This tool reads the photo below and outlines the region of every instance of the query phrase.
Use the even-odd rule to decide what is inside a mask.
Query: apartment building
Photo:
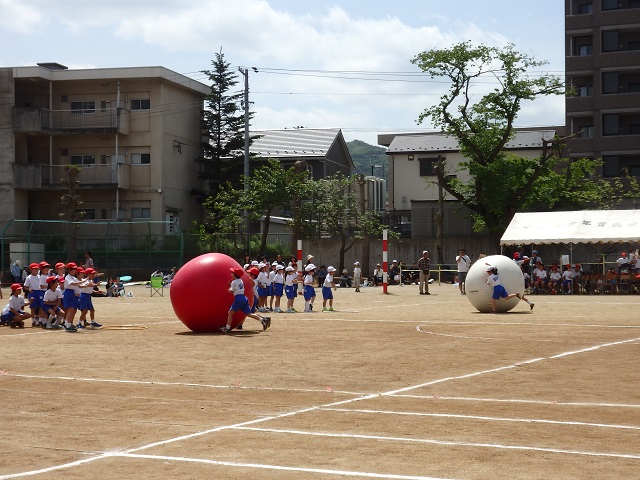
[[[0,194],[0,224],[12,219],[59,220],[61,196],[67,191],[65,165],[74,164],[82,168],[76,193],[81,197],[85,220],[135,220],[170,221],[157,226],[156,234],[176,233],[185,229],[196,219],[201,219],[201,207],[190,192],[201,185],[196,160],[201,150],[201,115],[210,87],[162,67],[144,67],[72,70],[56,63],[43,63],[36,66],[0,68]]]
[[[568,132],[577,135],[566,143],[571,157],[603,158],[604,163],[602,173],[604,177],[615,178],[627,172],[634,176],[640,176],[640,0],[565,0],[565,66],[567,82],[575,89],[575,96],[568,96],[566,100],[566,123]]]

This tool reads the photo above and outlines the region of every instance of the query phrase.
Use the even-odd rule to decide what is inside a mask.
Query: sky
[[[540,0],[534,3],[505,0],[153,0],[0,0],[0,67],[27,66],[42,62],[58,62],[72,69],[147,66],[162,66],[210,85],[202,70],[209,69],[216,53],[221,51],[231,68],[248,67],[251,108],[255,115],[251,130],[291,128],[341,128],[347,141],[356,139],[377,145],[377,134],[434,130],[430,122],[416,123],[421,112],[438,101],[448,84],[426,77],[410,60],[422,51],[449,47],[462,41],[500,47],[513,43],[518,50],[550,64],[536,69],[532,75],[548,73],[564,77],[564,1]],[[515,126],[525,127],[564,124],[564,98],[547,97],[524,103]],[[238,90],[242,90],[244,78],[238,73]]]

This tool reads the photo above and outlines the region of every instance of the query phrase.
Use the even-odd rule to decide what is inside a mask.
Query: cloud
[[[34,30],[44,22],[43,17],[39,10],[31,6],[20,0],[0,0],[0,29],[6,30],[19,33],[28,33]]]

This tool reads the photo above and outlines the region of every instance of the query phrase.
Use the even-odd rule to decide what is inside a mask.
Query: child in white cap
[[[305,307],[304,312],[309,313],[313,313],[313,303],[316,296],[314,286],[314,280],[315,264],[310,264],[305,267],[304,286],[303,294],[305,301]]]
[[[327,267],[327,275],[324,280],[322,287],[323,303],[323,307],[322,311],[334,311],[333,304],[333,294],[332,287],[335,292],[336,288],[334,281],[333,273],[337,270],[332,266]],[[327,308],[327,300],[329,303],[329,308]]]
[[[284,311],[280,308],[281,300],[284,291],[284,287],[285,277],[284,278],[285,269],[284,265],[278,264],[275,268],[275,275],[273,279],[272,285],[273,291],[273,298],[275,298],[275,306],[273,311],[277,313],[281,313]]]
[[[355,263],[354,261],[354,270],[353,274],[354,280],[355,292],[360,292],[360,290],[362,271],[360,266],[360,262],[356,261]]]
[[[508,294],[505,288],[501,284],[498,274],[498,268],[487,263],[486,273],[488,274],[487,283],[493,290],[491,301],[491,313],[496,313],[496,301],[501,298],[508,299],[515,297],[524,301],[529,304],[531,311],[535,305],[523,296],[518,293]]]
[[[296,284],[300,282],[298,273],[294,267],[290,265],[285,268],[285,292],[287,299],[287,308],[285,313],[297,313],[293,306],[294,305],[294,301],[297,295],[297,286]]]

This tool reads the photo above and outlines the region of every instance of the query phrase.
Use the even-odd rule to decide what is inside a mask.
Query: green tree
[[[61,179],[61,184],[67,188],[67,192],[62,195],[60,199],[61,211],[59,215],[60,218],[69,222],[68,243],[68,258],[75,258],[77,251],[77,237],[79,226],[76,222],[81,221],[84,217],[86,212],[81,209],[83,202],[81,197],[76,190],[79,184],[79,178],[82,168],[78,165],[72,164],[68,164],[63,167],[66,176]]]
[[[362,179],[360,175],[347,177],[338,174],[318,181],[308,181],[305,189],[313,194],[314,225],[318,226],[318,234],[340,239],[339,262],[339,269],[343,270],[345,255],[358,241],[372,237],[379,237],[386,226],[381,223],[377,214],[372,211],[366,211],[354,190],[359,186]],[[394,232],[390,231],[390,237],[395,238]]]
[[[498,48],[481,45],[474,48],[468,41],[446,49],[424,51],[411,61],[431,77],[444,77],[450,84],[449,90],[441,97],[440,102],[425,110],[418,118],[418,124],[428,118],[445,134],[455,137],[459,143],[461,153],[469,160],[461,163],[460,168],[468,173],[469,180],[448,180],[443,169],[437,169],[438,181],[446,191],[474,213],[476,231],[486,229],[494,240],[498,239],[515,212],[525,207],[531,198],[542,198],[541,192],[546,190],[569,196],[576,202],[584,191],[586,197],[592,198],[595,183],[571,177],[571,188],[549,189],[547,183],[553,170],[564,166],[559,160],[560,139],[545,142],[542,155],[535,159],[517,158],[505,152],[505,145],[514,136],[513,124],[524,102],[543,96],[565,94],[565,87],[560,78],[552,75],[529,76],[527,71],[547,64],[515,50],[514,45]],[[491,78],[498,85],[476,101],[476,91]],[[565,202],[564,198],[546,196],[548,209]],[[567,173],[561,170],[559,175],[564,177]]]
[[[215,54],[215,58],[212,62],[212,69],[202,71],[211,82],[211,90],[205,101],[205,109],[203,115],[203,156],[196,161],[204,166],[199,176],[207,181],[208,187],[207,192],[193,192],[204,196],[210,195],[214,197],[220,192],[222,183],[229,182],[237,188],[240,183],[243,171],[245,114],[241,103],[243,99],[243,92],[235,89],[238,82],[237,73],[231,69],[230,63],[226,62],[222,50]]]

